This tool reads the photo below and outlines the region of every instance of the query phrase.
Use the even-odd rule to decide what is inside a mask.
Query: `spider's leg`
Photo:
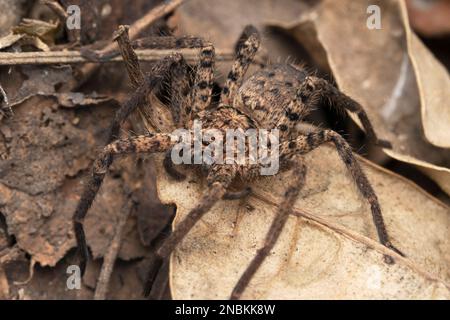
[[[275,245],[289,217],[301,188],[303,187],[306,173],[306,167],[297,156],[296,166],[294,166],[293,173],[294,176],[291,184],[284,193],[284,197],[278,208],[277,213],[266,235],[263,247],[258,250],[256,255],[240,278],[238,282],[235,286],[231,295],[231,299],[235,300],[240,298],[245,289],[263,262]]]
[[[192,111],[190,106],[186,106],[186,113],[192,113],[191,117],[197,115],[201,111],[205,110],[209,106],[211,102],[212,93],[214,76],[214,68],[215,50],[212,44],[207,44],[201,48],[200,57],[199,63],[198,63],[195,76],[194,84],[191,91],[191,95]]]
[[[370,141],[374,142],[375,144],[385,148],[393,148],[389,141],[377,139],[378,138],[366,113],[361,105],[350,97],[341,92],[333,85],[324,79],[312,76],[308,76],[303,85],[303,96],[308,100],[308,93],[318,94],[320,99],[326,99],[334,107],[341,109],[345,109],[357,114],[365,130],[366,134]]]
[[[233,166],[213,166],[208,176],[208,191],[202,197],[199,202],[177,226],[170,236],[168,237],[156,251],[152,264],[149,271],[147,280],[144,289],[144,295],[147,296],[151,291],[155,279],[165,259],[169,258],[169,257],[175,248],[184,238],[199,220],[226,194],[226,190],[233,179],[235,175],[235,170]]]
[[[226,83],[222,90],[221,103],[223,104],[230,105],[233,99],[242,83],[245,74],[253,60],[260,45],[260,36],[258,31],[254,26],[250,25],[246,26],[236,45],[236,58],[228,75]]]
[[[373,220],[376,228],[380,243],[402,255],[404,255],[391,244],[382,214],[380,205],[377,196],[365,174],[352,152],[351,148],[344,138],[337,133],[331,130],[324,130],[303,135],[291,141],[281,144],[280,151],[281,157],[281,161],[287,160],[291,157],[301,154],[305,154],[311,151],[321,145],[328,142],[333,142],[337,150],[340,157],[350,172],[361,194],[366,198],[370,205]],[[393,259],[389,256],[385,256],[386,262],[393,263]]]
[[[157,134],[153,136],[138,136],[133,138],[118,140],[106,146],[95,161],[93,165],[92,174],[83,192],[73,217],[74,228],[79,252],[81,273],[84,274],[88,257],[89,256],[83,226],[83,222],[87,212],[100,188],[106,174],[112,162],[114,155],[121,154],[147,153],[164,152],[174,145],[174,140],[169,134]]]
[[[173,121],[176,127],[185,127],[191,117],[191,90],[192,82],[191,68],[183,58],[182,61],[173,68],[169,78],[169,82],[170,88],[169,87],[170,101],[169,106],[172,115]]]

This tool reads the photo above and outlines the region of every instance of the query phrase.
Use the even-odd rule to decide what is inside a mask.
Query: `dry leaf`
[[[411,29],[408,20],[407,11],[403,1],[400,1],[405,28],[409,55],[415,70],[421,101],[421,110],[424,133],[427,139],[433,144],[440,147],[450,148],[450,111],[448,107],[448,101],[450,101],[450,75],[443,65],[439,62]],[[446,5],[450,7],[448,1]]]
[[[1,38],[0,39],[0,50],[7,48],[13,45],[23,38],[24,36],[23,34],[19,34],[9,33],[9,34]]]
[[[24,18],[19,24],[19,25],[12,28],[13,33],[18,34],[23,34],[38,38],[47,44],[50,45],[54,43],[57,32],[58,32],[59,24],[58,22],[53,23],[39,20]]]
[[[60,93],[56,91],[56,86],[66,82],[73,77],[71,67],[68,66],[43,68],[32,66],[23,66],[22,71],[28,78],[22,83],[20,88],[16,90],[16,94],[11,100],[9,106],[13,107],[37,95],[40,96],[48,96],[55,97],[60,106],[70,108],[78,106],[95,105],[114,100],[105,96],[94,93],[89,95],[78,92],[72,92]]]
[[[30,1],[19,0],[0,0],[0,36],[4,36],[11,28],[19,22],[30,6]]]
[[[295,206],[296,214],[291,217],[276,246],[244,294],[243,298],[254,299],[341,299],[388,298],[392,299],[413,298],[429,299],[450,298],[450,209],[424,192],[412,183],[366,161],[362,161],[369,178],[379,198],[388,229],[393,243],[406,254],[407,258],[396,257],[396,264],[390,266],[384,263],[382,256],[387,250],[376,241],[377,237],[368,205],[360,195],[334,148],[323,146],[304,157],[308,168],[305,186]],[[275,213],[275,204],[279,202],[290,176],[289,171],[272,177],[261,178],[251,184],[255,194],[246,202],[234,201],[221,201],[194,228],[172,256],[170,277],[172,294],[175,299],[227,299],[234,285],[262,243],[266,232]],[[177,207],[176,225],[196,203],[205,189],[204,182],[192,174],[183,182],[175,182],[166,176],[160,164],[158,175],[158,192],[163,203],[174,203]]]
[[[439,184],[449,194],[448,181],[450,177],[450,151],[433,146],[429,141],[440,147],[450,144],[450,110],[445,106],[450,97],[448,73],[411,31],[406,21],[406,12],[401,1],[334,1],[326,0],[298,22],[278,24],[296,37],[316,58],[317,63],[321,65],[327,64],[333,74],[340,89],[361,103],[365,108],[379,136],[393,142],[394,150],[385,150],[388,155],[400,161],[404,161],[418,166]],[[369,29],[366,24],[368,18],[367,9],[370,4],[379,4],[382,20],[382,29],[378,30]],[[340,35],[347,35],[344,42]],[[425,127],[425,137],[421,128]]]

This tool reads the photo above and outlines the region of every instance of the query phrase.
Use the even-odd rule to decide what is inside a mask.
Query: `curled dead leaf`
[[[59,24],[58,22],[54,23],[33,19],[24,18],[19,24],[19,25],[12,28],[13,33],[18,34],[23,34],[38,38],[47,44],[50,45],[54,43],[57,32],[58,32]]]
[[[406,259],[394,254],[396,262],[393,266],[383,262],[383,255],[388,250],[378,243],[369,208],[358,192],[334,148],[324,146],[307,155],[304,159],[308,169],[305,186],[295,206],[295,212],[290,219],[274,249],[245,292],[243,298],[252,299],[363,299],[368,298],[385,299],[425,299],[450,298],[450,209],[424,192],[412,183],[367,161],[362,161],[369,178],[379,198],[388,229],[393,243],[406,254]],[[242,273],[262,243],[291,173],[285,172],[272,177],[261,178],[250,185],[255,193],[246,201],[221,201],[196,225],[172,256],[170,279],[172,294],[175,299],[226,299]],[[159,165],[157,185],[160,198],[165,203],[174,203],[177,208],[176,225],[196,203],[205,189],[204,181],[191,173],[184,182],[175,182],[168,178],[160,164],[161,159],[156,160]]]
[[[421,102],[421,111],[424,133],[429,142],[437,146],[444,148],[450,148],[450,111],[448,107],[448,101],[450,101],[450,75],[443,65],[438,61],[418,37],[410,28],[406,7],[404,2],[400,0],[400,7],[405,28],[409,55],[415,71]],[[450,6],[447,1],[447,6]]]

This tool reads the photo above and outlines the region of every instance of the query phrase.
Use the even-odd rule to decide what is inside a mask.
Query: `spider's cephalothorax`
[[[365,112],[359,104],[325,80],[309,74],[302,68],[294,65],[274,65],[261,70],[243,82],[244,76],[260,45],[260,38],[256,29],[248,25],[236,45],[236,58],[222,91],[219,104],[214,107],[210,107],[213,84],[214,47],[204,40],[192,37],[177,38],[167,37],[142,39],[134,44],[152,48],[165,48],[200,47],[200,57],[193,80],[190,74],[190,68],[180,54],[172,54],[154,65],[150,73],[144,76],[140,72],[138,63],[131,46],[121,45],[121,52],[128,63],[127,67],[132,81],[137,89],[118,111],[112,125],[109,143],[94,163],[92,175],[85,189],[74,215],[74,227],[81,259],[81,267],[84,271],[88,253],[82,222],[115,156],[120,154],[164,152],[168,155],[177,141],[170,132],[161,132],[156,129],[146,135],[113,141],[119,131],[120,125],[132,111],[146,103],[148,94],[161,88],[161,83],[169,83],[170,100],[167,106],[172,116],[173,127],[189,128],[194,120],[201,120],[204,130],[211,129],[223,130],[230,129],[279,129],[281,167],[291,167],[294,175],[264,242],[234,288],[231,298],[239,298],[265,258],[274,246],[289,216],[304,181],[306,169],[300,156],[327,142],[333,143],[361,193],[369,203],[380,242],[387,247],[401,253],[390,243],[377,197],[346,141],[334,131],[317,129],[308,133],[298,130],[298,125],[311,110],[326,102],[333,107],[356,113],[370,139],[377,144],[388,146],[387,142],[378,140]],[[229,192],[229,187],[238,177],[240,181],[247,181],[257,175],[258,165],[226,164],[213,163],[204,166],[209,187],[198,204],[177,227],[156,251],[146,286],[148,292],[163,262],[191,229],[216,202],[222,199],[235,199],[249,194],[248,187],[241,192]],[[174,167],[170,157],[166,156],[164,163],[166,169],[173,177],[179,179],[183,177]],[[392,257],[386,256],[386,262],[393,263]]]

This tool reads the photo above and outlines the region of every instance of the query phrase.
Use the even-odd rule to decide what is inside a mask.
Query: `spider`
[[[167,37],[147,38],[133,43],[133,47],[142,46],[149,48],[200,48],[199,62],[195,69],[195,76],[190,76],[191,68],[180,53],[174,53],[162,59],[153,66],[150,73],[144,75],[138,71],[138,63],[129,39],[121,44],[121,52],[125,59],[131,79],[137,89],[116,113],[110,131],[108,144],[94,161],[92,172],[75,212],[73,219],[82,273],[84,272],[89,254],[83,228],[83,220],[100,187],[114,156],[139,153],[166,153],[164,166],[169,174],[179,181],[184,176],[175,168],[170,158],[170,152],[177,141],[170,133],[154,131],[140,136],[116,140],[121,124],[131,112],[146,104],[148,94],[157,92],[162,89],[164,83],[169,83],[171,96],[168,106],[174,126],[188,129],[195,119],[201,120],[205,129],[217,129],[222,131],[229,128],[277,128],[280,133],[280,163],[282,168],[293,170],[293,178],[287,188],[263,244],[233,289],[230,299],[239,299],[252,278],[274,246],[281,233],[305,180],[306,169],[301,156],[326,143],[333,143],[340,157],[353,178],[360,192],[370,205],[373,220],[381,244],[394,251],[401,254],[390,242],[377,197],[367,177],[352,153],[351,147],[339,134],[331,130],[321,129],[306,133],[296,129],[310,111],[325,102],[341,111],[346,110],[357,114],[369,139],[381,147],[390,147],[389,142],[378,139],[368,118],[361,105],[325,80],[310,74],[302,67],[292,64],[274,65],[263,68],[244,81],[244,75],[254,59],[260,44],[260,35],[255,27],[247,26],[237,42],[235,59],[221,92],[220,101],[215,107],[211,105],[213,86],[213,67],[215,59],[215,50],[210,42],[194,37]],[[251,190],[245,188],[241,191],[230,191],[230,185],[235,181],[248,182],[259,175],[259,165],[225,164],[214,163],[201,165],[209,187],[199,202],[157,249],[153,257],[144,291],[147,296],[161,266],[197,222],[221,199],[234,199],[245,197]],[[392,256],[385,256],[385,263],[394,263]]]

